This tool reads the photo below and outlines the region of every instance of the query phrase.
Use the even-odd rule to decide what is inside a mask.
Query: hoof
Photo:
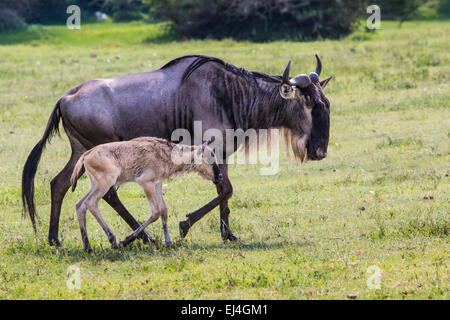
[[[185,238],[189,230],[190,226],[189,222],[186,220],[184,221],[180,221],[179,226],[180,236],[181,238]]]
[[[145,230],[139,234],[137,238],[141,239],[145,244],[151,242],[151,243],[155,243],[155,240],[156,239],[152,238]]]
[[[224,242],[225,242],[228,240],[232,242],[240,240],[239,239],[239,238],[233,234],[231,230],[228,227],[222,226],[221,231],[221,235]]]
[[[227,239],[230,241],[235,242],[233,241],[238,241],[239,239],[237,236],[230,232],[228,235]]]
[[[168,248],[173,246],[173,245],[172,241],[169,241],[165,243],[166,247]]]
[[[119,249],[119,247],[115,241],[111,244],[111,248],[115,250]]]
[[[62,247],[62,244],[58,238],[49,238],[48,241],[49,241],[49,245],[51,246]]]
[[[228,240],[232,242],[237,241],[240,239],[232,233],[230,232],[229,232],[225,234],[222,234],[222,238],[225,243]]]

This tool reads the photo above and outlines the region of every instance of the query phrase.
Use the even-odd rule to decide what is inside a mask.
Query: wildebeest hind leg
[[[58,238],[59,226],[59,222],[62,204],[64,197],[68,190],[70,186],[70,177],[72,173],[74,167],[81,153],[76,152],[72,152],[71,158],[66,165],[50,183],[51,189],[51,211],[48,240],[50,245],[62,246]]]

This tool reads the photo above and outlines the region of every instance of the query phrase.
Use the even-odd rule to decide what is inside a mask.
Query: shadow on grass
[[[194,250],[204,250],[223,249],[221,250],[237,249],[243,251],[269,250],[275,250],[286,247],[294,246],[299,247],[303,246],[310,245],[310,242],[306,241],[303,242],[299,241],[290,241],[287,240],[283,241],[279,241],[273,242],[263,241],[245,242],[221,243],[207,244],[197,243],[193,243],[185,247]]]
[[[307,241],[282,241],[270,242],[258,241],[247,243],[216,243],[212,244],[192,243],[188,243],[182,239],[174,242],[173,246],[166,248],[160,240],[158,245],[152,244],[145,244],[140,241],[134,243],[123,249],[115,250],[108,247],[104,247],[103,244],[97,244],[92,246],[92,250],[89,252],[84,251],[82,247],[54,248],[51,249],[56,258],[67,262],[74,263],[85,261],[93,262],[108,261],[114,262],[119,261],[126,261],[149,258],[157,256],[170,257],[175,257],[180,253],[188,253],[191,251],[232,251],[247,252],[263,250],[263,251],[274,250],[289,247],[301,247],[310,245],[311,243]]]

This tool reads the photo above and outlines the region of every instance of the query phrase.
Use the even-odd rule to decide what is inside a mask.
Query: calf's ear
[[[320,81],[321,88],[324,89],[328,83],[332,78],[332,76],[330,76],[330,77],[324,80]]]

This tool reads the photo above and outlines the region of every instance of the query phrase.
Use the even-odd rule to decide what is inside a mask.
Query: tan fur
[[[293,164],[292,163],[292,156],[290,151],[291,147],[293,152],[297,163],[301,163],[305,160],[307,151],[306,148],[306,140],[300,139],[294,137],[291,130],[287,128],[280,128],[281,134],[284,138],[285,150],[289,165]],[[249,139],[246,139],[244,146],[245,158],[247,162],[250,156],[250,146]],[[270,129],[268,129],[267,137],[267,141],[265,141],[268,151],[270,151],[271,145],[271,136]],[[256,150],[259,150],[260,144],[260,138],[258,134],[256,145]]]
[[[292,149],[297,163],[301,163],[305,161],[306,160],[307,148],[306,149],[307,138],[305,137],[299,138],[295,135],[291,135],[291,139],[290,137]]]
[[[284,136],[284,140],[286,153],[288,160],[289,165],[291,165],[292,161],[290,150],[290,147],[292,139],[292,131],[286,128],[282,128],[282,135]]]
[[[147,226],[162,216],[166,246],[171,243],[167,228],[167,208],[162,197],[162,182],[171,177],[193,171],[198,173],[205,179],[214,180],[214,174],[211,163],[207,161],[205,151],[208,150],[214,162],[218,162],[211,149],[205,145],[199,146],[186,146],[173,144],[163,139],[148,137],[143,137],[123,142],[115,142],[96,146],[82,155],[75,166],[71,179],[72,189],[75,189],[77,181],[82,174],[83,167],[91,181],[91,189],[76,205],[77,213],[85,249],[90,249],[85,226],[85,218],[86,210],[89,209],[103,228],[113,247],[117,247],[115,237],[102,218],[98,209],[98,202],[113,186],[117,187],[124,183],[134,181],[142,187],[152,209],[152,216],[125,240],[125,244],[131,241]],[[195,162],[195,157],[200,157],[200,161]],[[184,160],[184,164],[179,160]]]

